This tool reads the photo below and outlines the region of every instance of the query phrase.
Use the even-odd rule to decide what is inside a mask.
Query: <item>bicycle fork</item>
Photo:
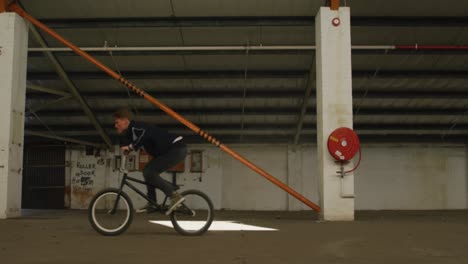
[[[115,214],[115,213],[117,209],[118,205],[121,195],[123,188],[124,185],[126,181],[127,175],[128,174],[124,173],[123,179],[122,179],[120,187],[118,192],[117,197],[112,208],[108,213],[111,214]]]

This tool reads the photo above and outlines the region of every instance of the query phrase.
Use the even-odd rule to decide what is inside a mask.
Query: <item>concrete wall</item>
[[[439,147],[411,146],[364,146],[361,165],[355,174],[356,210],[380,210],[435,209],[468,209],[467,154],[466,148],[462,146]],[[185,189],[195,188],[200,189],[209,195],[217,209],[248,210],[310,210],[306,206],[242,164],[217,148],[207,145],[190,145],[189,150],[203,150],[203,173],[190,173],[190,155],[186,160],[185,172],[177,175],[178,182]],[[267,145],[231,145],[233,149],[314,202],[319,203],[319,197],[316,173],[317,154],[315,146]],[[84,155],[84,150],[71,150],[71,208],[86,208],[91,195],[105,186],[116,187],[119,180],[118,171],[114,169],[114,158],[111,153],[102,153],[102,157],[88,156]],[[133,200],[135,206],[139,207],[147,203],[131,190],[126,190]],[[141,172],[131,172],[131,176],[142,179]],[[164,177],[171,180],[171,174],[166,173]],[[104,159],[104,165],[98,165],[100,159]],[[162,193],[158,192],[158,198],[162,199]]]

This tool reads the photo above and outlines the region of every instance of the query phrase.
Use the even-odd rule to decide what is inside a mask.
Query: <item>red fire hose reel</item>
[[[327,145],[330,153],[334,159],[343,163],[351,160],[356,154],[358,152],[360,153],[360,146],[359,139],[356,133],[351,129],[346,127],[342,127],[333,131],[329,136]],[[359,165],[361,158],[361,154],[359,160],[356,166],[351,170],[343,173],[348,173],[354,171]]]
[[[341,161],[348,161],[352,159],[358,151],[360,147],[358,137],[355,132],[351,129],[346,127],[342,127],[333,131],[330,135],[328,139],[328,149],[330,153],[336,160]]]

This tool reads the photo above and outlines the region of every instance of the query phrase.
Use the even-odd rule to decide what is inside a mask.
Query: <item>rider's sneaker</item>
[[[158,210],[158,208],[153,205],[149,203],[148,203],[143,207],[141,208],[136,210],[136,213],[149,213],[147,214],[154,212]]]
[[[170,215],[174,209],[176,209],[184,200],[185,202],[185,198],[178,193],[174,191],[171,197],[171,203],[168,209],[165,214],[168,215]]]

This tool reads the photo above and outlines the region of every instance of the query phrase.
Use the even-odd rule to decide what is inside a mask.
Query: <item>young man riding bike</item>
[[[174,166],[186,158],[187,148],[182,137],[172,134],[165,130],[154,125],[143,122],[133,120],[133,115],[126,107],[118,110],[113,114],[114,120],[114,125],[118,134],[124,135],[127,142],[131,142],[127,145],[121,146],[121,151],[136,151],[142,148],[154,158],[144,167],[143,174],[146,182],[151,184],[162,190],[166,196],[171,197],[171,203],[165,215],[169,215],[185,198],[175,191],[175,187],[170,182],[163,179],[159,174]],[[157,210],[152,204],[147,203],[147,205],[136,212],[145,212],[149,213]],[[147,186],[147,193],[149,198],[156,202],[156,192],[154,188]]]

